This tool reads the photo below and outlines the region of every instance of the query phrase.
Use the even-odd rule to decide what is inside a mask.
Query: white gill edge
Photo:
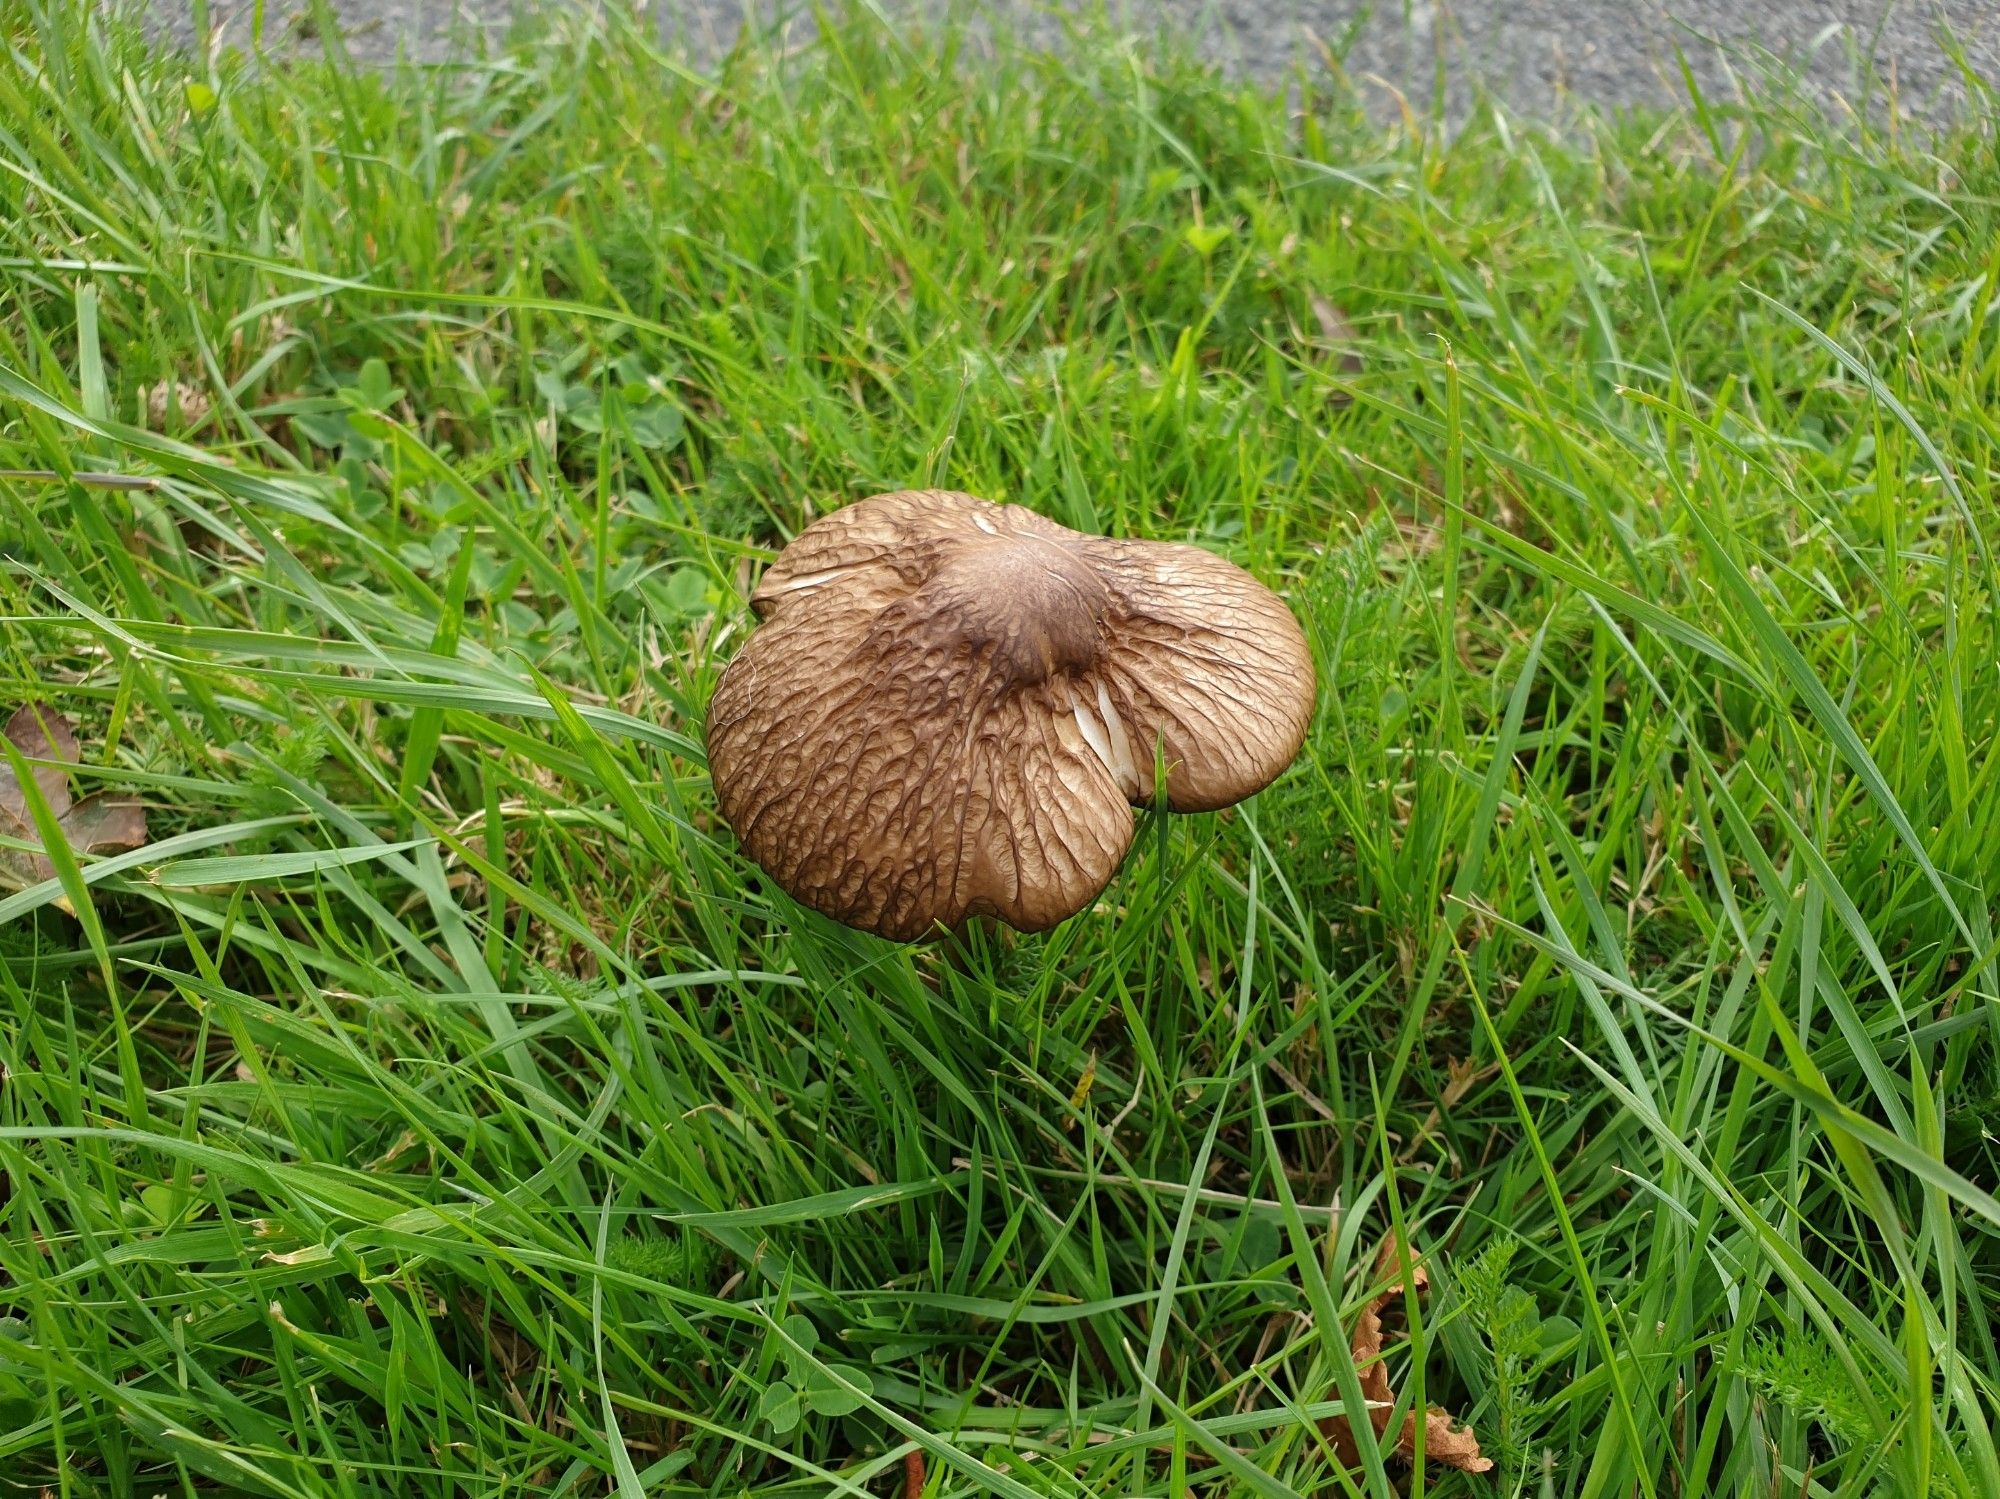
[[[1114,772],[1129,797],[1140,792],[1142,778],[1132,742],[1119,716],[1113,707],[1106,686],[1100,680],[1096,685],[1098,703],[1111,740],[1111,747],[1116,760]]]
[[[1138,794],[1140,782],[1129,738],[1102,684],[1097,684],[1097,706],[1103,717],[1079,696],[1073,699],[1072,712],[1080,732],[1123,793],[1129,798]]]
[[[807,574],[791,579],[776,587],[773,591],[781,594],[793,592],[819,586],[840,576],[849,569],[836,567],[818,572]]]

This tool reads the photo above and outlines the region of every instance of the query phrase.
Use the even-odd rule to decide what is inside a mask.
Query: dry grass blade
[[[52,483],[69,482],[83,487],[111,490],[149,491],[158,489],[160,482],[156,477],[74,469],[66,474],[52,469],[0,468],[0,479],[23,482]]]

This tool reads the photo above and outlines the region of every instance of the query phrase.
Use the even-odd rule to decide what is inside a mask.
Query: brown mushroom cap
[[[867,498],[807,526],[767,570],[750,601],[762,624],[724,672],[708,708],[707,755],[721,810],[748,854],[796,899],[846,924],[901,941],[984,914],[1026,931],[1048,928],[1088,905],[1112,878],[1133,837],[1132,805],[1152,801],[1156,744],[1166,767],[1166,802],[1175,811],[1215,810],[1258,792],[1288,765],[1302,744],[1315,697],[1314,665],[1302,632],[1285,604],[1242,569],[1195,546],[1093,537],[1064,528],[1025,508],[943,491],[909,491]]]

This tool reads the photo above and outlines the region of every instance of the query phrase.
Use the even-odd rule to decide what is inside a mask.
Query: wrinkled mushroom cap
[[[902,941],[985,914],[1022,930],[1046,929],[1088,905],[1112,878],[1134,835],[1133,805],[1153,801],[1156,744],[1166,765],[1166,802],[1175,811],[1212,810],[1246,798],[1276,778],[1300,749],[1314,702],[1314,664],[1301,630],[1284,603],[1242,569],[1195,546],[1085,536],[1022,508],[943,491],[908,491],[865,499],[808,525],[767,570],[749,602],[762,622],[717,683],[706,722],[709,763],[721,810],[748,854],[794,898],[848,925]]]

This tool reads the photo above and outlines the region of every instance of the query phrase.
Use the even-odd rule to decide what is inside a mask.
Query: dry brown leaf
[[[1325,343],[1337,352],[1337,367],[1342,374],[1350,375],[1359,373],[1363,367],[1363,362],[1355,346],[1358,341],[1358,334],[1345,314],[1333,303],[1316,293],[1309,293],[1308,300]]]
[[[1370,1405],[1369,1416],[1378,1436],[1386,1429],[1395,1401],[1382,1357],[1382,1310],[1403,1293],[1399,1240],[1392,1232],[1380,1246],[1373,1272],[1373,1283],[1389,1286],[1364,1306],[1352,1335],[1351,1352],[1359,1375],[1361,1392]],[[1465,1472],[1485,1472],[1493,1467],[1492,1460],[1482,1456],[1473,1430],[1439,1407],[1425,1413],[1425,1454],[1428,1461]],[[1358,1467],[1360,1456],[1353,1432],[1345,1415],[1329,1418],[1322,1426],[1343,1466]],[[1397,1439],[1396,1450],[1406,1460],[1414,1459],[1416,1447],[1416,1414],[1409,1414]],[[1428,1272],[1420,1260],[1412,1262],[1409,1281],[1420,1292],[1428,1287]]]
[[[74,764],[80,760],[80,748],[69,722],[47,704],[29,703],[16,710],[4,727],[5,735],[26,759]],[[37,766],[31,775],[52,813],[60,819],[71,807],[67,776],[57,763]],[[33,827],[26,796],[11,768],[0,769],[0,812],[18,824]]]
[[[148,840],[144,808],[140,802],[127,796],[109,793],[95,793],[74,805],[61,821],[63,833],[75,852],[97,855],[124,851],[139,847]]]
[[[1441,1100],[1445,1108],[1455,1107],[1475,1087],[1498,1073],[1498,1063],[1477,1067],[1471,1058],[1447,1060],[1447,1084],[1442,1093]]]
[[[1329,344],[1350,345],[1356,340],[1356,333],[1346,315],[1330,301],[1316,293],[1310,293],[1308,299],[1323,337]],[[1359,357],[1350,351],[1346,357],[1354,360],[1354,367],[1359,368]]]
[[[16,710],[1,731],[25,759],[47,762],[32,769],[33,780],[73,852],[84,854],[109,854],[136,848],[148,841],[145,813],[141,802],[122,794],[99,792],[73,803],[64,764],[79,764],[82,753],[71,724],[47,703],[29,703]],[[55,877],[55,866],[45,853],[23,787],[10,766],[0,765],[0,833],[36,846],[33,850],[0,849],[0,886],[23,888]],[[66,900],[57,900],[59,908],[70,910]]]
[[[1428,1459],[1442,1466],[1468,1472],[1484,1472],[1494,1467],[1493,1461],[1482,1455],[1475,1434],[1469,1426],[1459,1425],[1452,1414],[1440,1408],[1431,1408],[1426,1415],[1425,1453]],[[1413,1456],[1413,1418],[1399,1444],[1399,1451]]]
[[[149,390],[143,386],[139,390],[140,406],[150,430],[164,432],[168,430],[170,414],[178,413],[178,426],[187,429],[198,426],[209,413],[211,404],[206,391],[200,386],[180,381],[163,381]]]

